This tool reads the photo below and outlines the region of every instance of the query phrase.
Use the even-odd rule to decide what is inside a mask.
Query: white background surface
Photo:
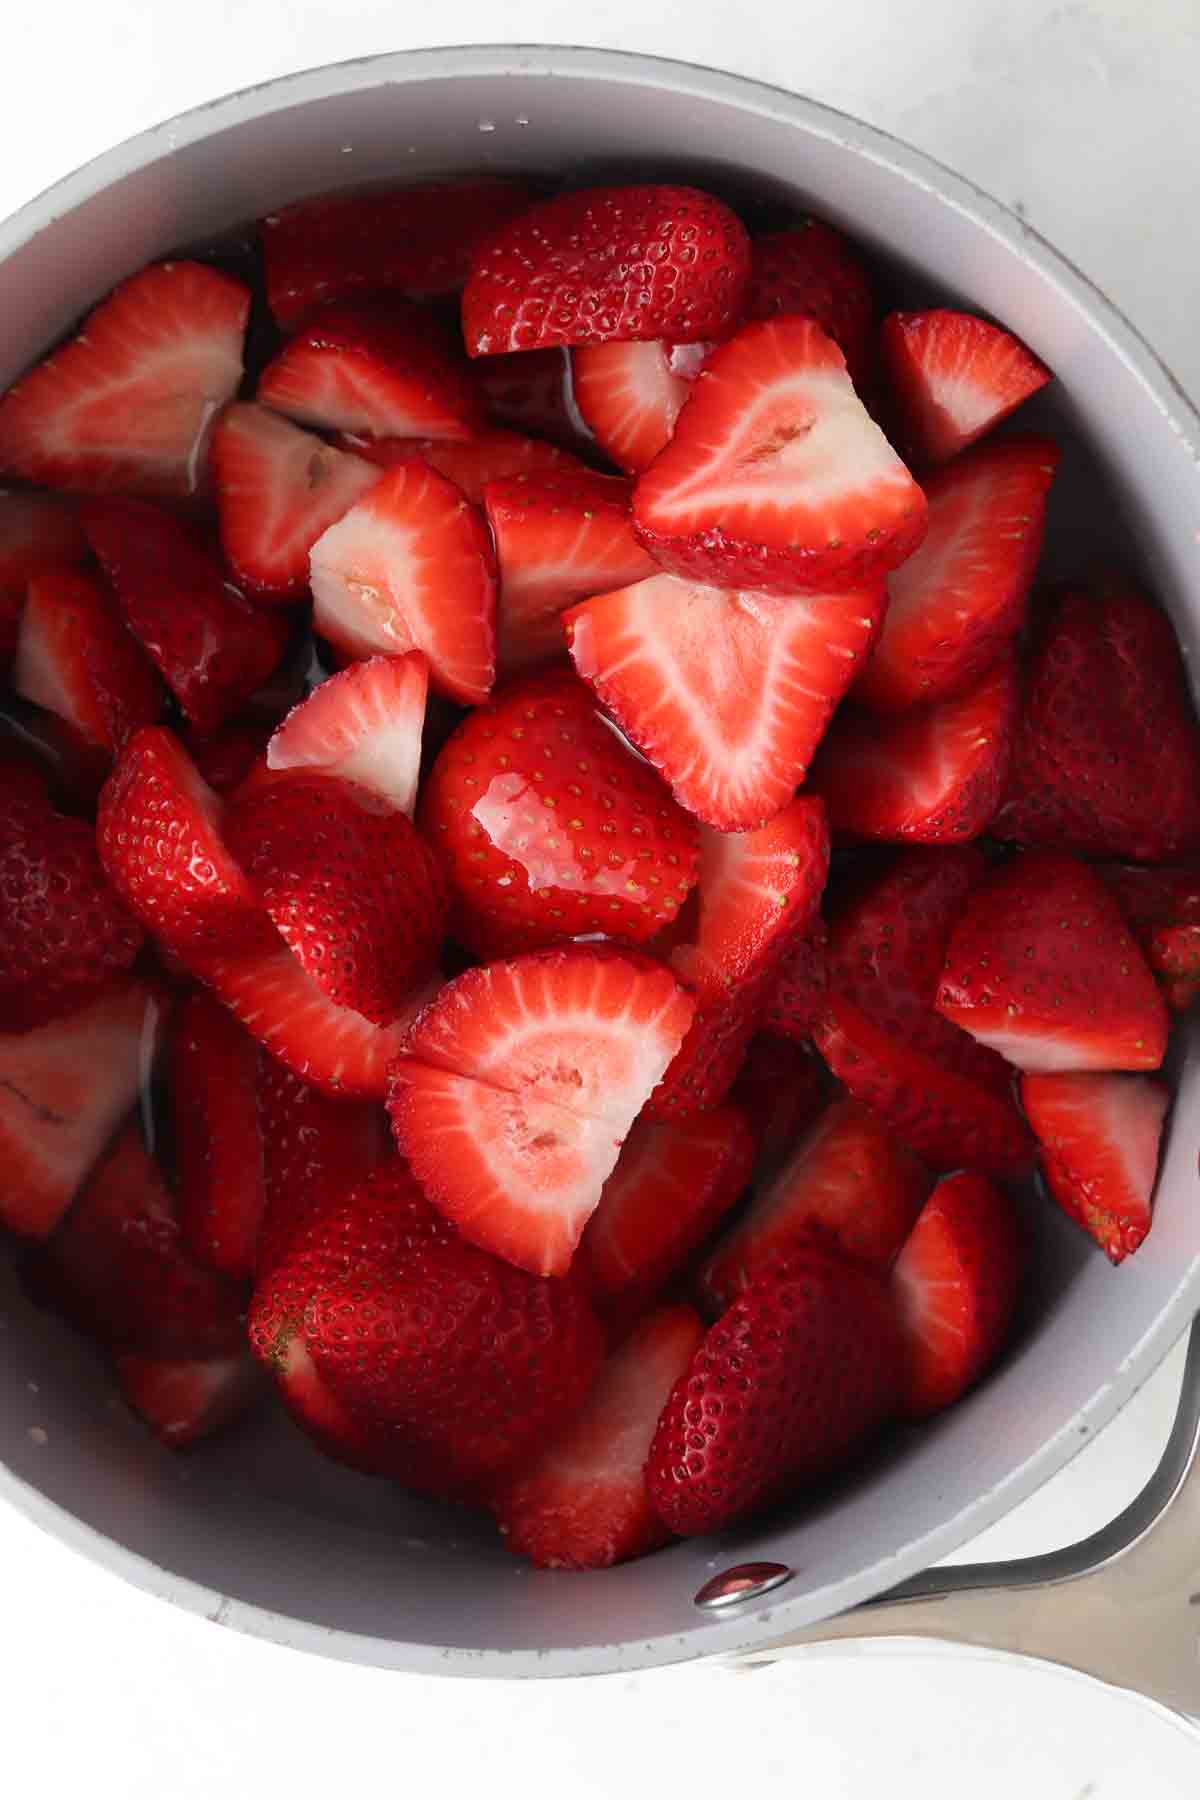
[[[480,1790],[493,1800],[634,1793],[833,1797],[920,1793],[925,1800],[1168,1800],[1200,1792],[1200,1736],[1130,1699],[1041,1668],[958,1657],[811,1658],[751,1674],[695,1667],[581,1684],[454,1684],[341,1667],[247,1640],[154,1602],[74,1557],[8,1510],[0,1511],[0,1677],[5,1791],[39,1797],[86,1793],[90,1800],[162,1800]],[[803,90],[907,137],[1015,206],[1107,289],[1198,395],[1196,169],[1200,166],[1200,9],[1194,0],[804,0],[774,9],[740,0],[610,0],[603,13],[551,0],[512,0],[503,8],[456,0],[417,10],[373,0],[315,6],[295,0],[208,0],[192,7],[163,0],[43,0],[9,10],[4,29],[5,98],[0,133],[0,216],[108,144],[185,107],[269,76],[376,51],[439,43],[536,40],[638,49],[726,67]],[[1025,1554],[1075,1539],[1112,1515],[1141,1484],[1165,1436],[1179,1379],[1177,1355],[1102,1439],[969,1555]]]

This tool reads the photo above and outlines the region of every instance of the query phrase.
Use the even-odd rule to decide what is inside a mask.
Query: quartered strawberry
[[[651,1508],[644,1468],[661,1410],[675,1384],[688,1367],[703,1336],[703,1326],[689,1307],[667,1306],[643,1321],[625,1343],[609,1357],[577,1416],[492,1494],[491,1503],[508,1548],[541,1568],[599,1569],[645,1554],[667,1541],[668,1533]]]
[[[19,625],[30,580],[39,575],[77,567],[88,555],[87,543],[70,506],[52,496],[18,491],[0,491],[0,673],[4,672],[16,650]]]
[[[1163,989],[1168,1005],[1175,1011],[1187,1010],[1200,990],[1200,865],[1182,865],[1153,868],[1134,865],[1111,864],[1096,869],[1120,905],[1124,916]]]
[[[749,1209],[721,1239],[700,1272],[699,1287],[714,1314],[721,1312],[781,1255],[804,1243],[813,1243],[886,1273],[901,1248],[929,1191],[930,1179],[916,1158],[897,1141],[887,1122],[848,1097],[827,1106],[770,1184],[753,1201]]]
[[[933,476],[925,485],[930,524],[922,545],[889,579],[890,601],[879,641],[855,689],[855,698],[877,710],[890,712],[941,701],[964,692],[994,664],[1023,626],[1030,586],[1041,550],[1047,498],[1062,452],[1051,440],[1039,437],[1016,437],[981,445]]]
[[[637,474],[646,469],[669,442],[680,412],[690,392],[690,381],[673,366],[672,347],[663,341],[617,342],[581,345],[572,352],[572,381],[575,403],[603,453],[627,473]]]
[[[759,1185],[775,1175],[791,1151],[826,1106],[828,1081],[824,1065],[811,1049],[765,1030],[753,1037],[728,1099],[747,1118],[755,1144],[754,1181]]]
[[[722,993],[710,999],[697,998],[695,1015],[683,1042],[644,1108],[648,1119],[688,1121],[724,1103],[744,1061],[751,1040],[761,1020],[758,991],[749,989]]]
[[[264,407],[241,402],[225,409],[212,434],[211,458],[223,550],[232,574],[248,593],[265,602],[285,602],[307,596],[310,550],[321,534],[378,481],[378,471],[361,457],[340,451]]]
[[[201,730],[213,730],[263,685],[282,659],[290,627],[283,617],[252,608],[229,583],[219,557],[188,525],[171,513],[140,500],[112,498],[88,501],[80,510],[87,537],[114,588],[126,624],[146,650],[190,720]]]
[[[575,406],[571,389],[569,351],[555,348],[489,356],[476,363],[476,379],[491,422],[550,441],[570,451],[585,449],[588,435]]]
[[[487,698],[494,678],[495,561],[484,520],[452,483],[422,462],[393,466],[345,515],[318,538],[309,557],[315,627],[347,660],[419,649],[425,654],[434,686],[465,705],[477,705]]]
[[[302,200],[261,221],[268,303],[283,329],[293,330],[317,304],[353,295],[385,292],[420,298],[451,294],[464,284],[476,240],[506,218],[524,211],[534,196],[521,182],[478,179],[374,190]]]
[[[833,722],[814,760],[808,787],[824,798],[835,838],[886,842],[963,843],[981,835],[993,820],[1008,774],[1019,705],[1018,675],[1014,657],[1009,652],[970,688],[957,697],[890,718],[845,708]]]
[[[902,1409],[909,1418],[925,1417],[954,1402],[983,1375],[1004,1345],[1015,1312],[1025,1261],[1023,1237],[1012,1202],[1006,1192],[976,1172],[961,1172],[943,1178],[928,1199],[893,1269],[892,1290],[903,1337]]]
[[[385,1027],[397,1017],[417,985],[430,975],[444,933],[445,893],[434,858],[407,816],[354,782],[300,769],[283,772],[233,800],[225,825],[226,842],[300,965],[331,1000]]]
[[[768,987],[761,1019],[763,1029],[801,1043],[811,1038],[822,1008],[827,982],[827,932],[824,922],[818,918],[809,931],[789,948]]]
[[[926,531],[925,497],[855,393],[840,349],[812,320],[791,315],[745,325],[712,353],[694,383],[669,443],[637,482],[633,506],[638,533],[655,558],[674,573],[731,588],[787,594],[860,586],[877,580],[912,554]]]
[[[950,939],[936,1006],[944,1015],[1025,1071],[1153,1070],[1163,1062],[1168,1026],[1166,1007],[1143,956],[1100,877],[1068,855],[1047,851],[1022,855],[994,871],[973,890]]]
[[[13,685],[22,696],[62,718],[88,744],[115,754],[133,731],[156,720],[167,700],[161,680],[142,647],[125,624],[111,596],[91,574],[67,568],[44,572],[31,578],[22,617],[13,673]]]
[[[682,805],[707,824],[728,832],[753,829],[779,812],[794,794],[837,704],[869,653],[886,603],[882,587],[785,597],[701,585],[663,574],[573,607],[564,618],[573,663],[625,734],[660,771]]]
[[[540,952],[468,971],[448,984],[418,1020],[391,1072],[388,1104],[397,1141],[430,1199],[469,1240],[535,1273],[564,1275],[633,1122],[684,1038],[695,1006],[668,971],[634,956],[589,945]]]
[[[717,337],[738,317],[748,276],[749,246],[744,226],[723,202],[692,187],[662,185],[587,188],[543,201],[491,233],[476,249],[462,301],[463,333],[469,355],[478,356],[564,345],[663,338],[676,343]]]
[[[454,483],[472,504],[482,505],[486,484],[520,475],[535,476],[553,473],[584,473],[588,467],[556,444],[495,426],[479,429],[459,440],[410,437],[371,439],[345,434],[338,440],[343,448],[385,469],[417,458]]]
[[[809,217],[801,225],[755,238],[751,246],[751,274],[742,316],[747,320],[763,320],[782,315],[800,315],[813,320],[841,349],[855,387],[864,393],[873,376],[876,356],[876,307],[871,281],[859,256],[843,235],[825,223]]]
[[[16,383],[0,401],[0,471],[51,487],[88,492],[119,492],[158,496],[187,496],[204,485],[207,430],[213,417],[236,391],[242,376],[242,348],[251,295],[240,282],[195,261],[152,264],[120,285],[88,317],[82,330]]]
[[[0,738],[0,815],[6,814],[10,808],[27,805],[37,808],[51,807],[50,788],[51,775],[47,764],[39,757],[4,738]]]
[[[305,425],[375,437],[465,438],[482,419],[482,404],[462,353],[441,319],[431,311],[394,298],[370,297],[332,302],[307,315],[303,326],[261,373],[256,390],[256,401]]]
[[[881,357],[906,442],[923,463],[940,463],[958,453],[1000,422],[1051,379],[1051,373],[1011,333],[975,315],[948,309],[893,313],[884,320],[880,338]]]
[[[578,1247],[578,1267],[601,1313],[627,1319],[646,1307],[741,1196],[750,1178],[755,1145],[745,1118],[735,1107],[726,1106],[698,1115],[683,1126],[641,1118],[633,1126]]]
[[[25,1237],[44,1238],[54,1229],[114,1129],[133,1104],[140,1086],[152,1069],[159,1010],[158,997],[147,983],[127,977],[69,1016],[24,1033],[0,1033],[0,1219],[9,1230]]]
[[[619,478],[588,472],[521,475],[488,483],[483,498],[496,549],[500,583],[496,616],[497,660],[501,673],[512,672],[564,654],[565,640],[561,615],[571,606],[592,595],[608,592],[655,574],[656,565],[634,536],[630,514],[631,483]]]
[[[715,1532],[837,1470],[870,1441],[896,1408],[898,1333],[889,1299],[879,1276],[859,1265],[808,1246],[792,1251],[749,1287],[707,1332],[687,1371],[677,1381],[660,1418],[646,1466],[652,1506],[669,1530],[683,1537]]]
[[[259,1051],[257,1044],[215,997],[200,990],[181,999],[173,1015],[170,1038],[169,1069],[174,1139],[175,1178],[181,1231],[185,1245],[200,1262],[236,1279],[250,1279],[255,1269],[257,1241],[265,1205],[264,1153],[257,1098]]]
[[[1025,1074],[1021,1080],[1021,1099],[1039,1145],[1039,1163],[1050,1195],[1068,1216],[1085,1228],[1115,1265],[1137,1250],[1151,1228],[1153,1199],[1164,1120],[1171,1100],[1163,1082],[1145,1075],[1097,1073]]]
[[[452,890],[452,934],[481,957],[541,946],[597,931],[633,943],[646,941],[675,918],[697,877],[697,830],[654,773],[629,752],[598,714],[590,691],[570,673],[556,670],[523,678],[498,690],[491,704],[464,719],[441,750],[424,785],[419,822]]]
[[[279,724],[267,748],[267,766],[273,770],[303,769],[353,782],[410,817],[414,811],[420,766],[428,684],[428,663],[420,652],[374,657],[350,666],[319,685]]]
[[[182,1449],[221,1430],[245,1416],[259,1393],[252,1363],[244,1353],[201,1359],[168,1359],[126,1351],[115,1358],[115,1369],[121,1394],[131,1409],[169,1449]]]
[[[1063,593],[1048,619],[1031,667],[1020,728],[1017,732],[1008,787],[993,827],[997,836],[1084,853],[1160,862],[1200,849],[1200,734],[1176,637],[1167,616],[1141,594],[1118,579],[1108,579],[1091,591],[1073,589]]]

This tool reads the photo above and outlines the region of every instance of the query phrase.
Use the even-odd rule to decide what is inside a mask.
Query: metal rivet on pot
[[[791,1567],[776,1562],[748,1562],[733,1566],[710,1579],[694,1596],[694,1604],[702,1610],[723,1610],[753,1600],[790,1580],[795,1572]]]

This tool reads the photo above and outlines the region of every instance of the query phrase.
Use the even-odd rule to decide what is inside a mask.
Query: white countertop
[[[457,1795],[471,1779],[490,1800],[609,1796],[616,1792],[839,1796],[920,1793],[924,1800],[1175,1800],[1200,1791],[1200,1737],[1131,1699],[1044,1668],[933,1654],[848,1661],[817,1656],[748,1675],[701,1666],[573,1685],[459,1684],[350,1668],[251,1641],[153,1601],[72,1555],[8,1509],[0,1510],[0,1662],[6,1790],[15,1794],[100,1800],[205,1800],[423,1790]],[[721,66],[804,91],[905,136],[1017,208],[1113,296],[1199,396],[1197,169],[1200,165],[1200,8],[1194,0],[828,0],[767,10],[738,0],[611,0],[602,15],[558,0],[439,1],[434,29],[412,31],[394,0],[210,0],[194,8],[159,0],[39,0],[6,20],[4,156],[0,156],[0,217],[107,145],[185,107],[270,76],[367,53],[436,43],[557,42],[635,49]],[[1027,1555],[1080,1538],[1130,1500],[1156,1460],[1170,1423],[1182,1360],[1177,1352],[1111,1428],[1045,1489],[962,1557]]]

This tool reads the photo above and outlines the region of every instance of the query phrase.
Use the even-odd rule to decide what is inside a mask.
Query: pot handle
[[[1192,1327],[1179,1410],[1162,1462],[1136,1499],[1108,1526],[1067,1550],[1007,1563],[967,1565],[934,1570],[871,1602],[733,1661],[740,1667],[760,1666],[812,1646],[850,1640],[929,1639],[1026,1656],[1063,1665],[1200,1719],[1200,1321]]]

